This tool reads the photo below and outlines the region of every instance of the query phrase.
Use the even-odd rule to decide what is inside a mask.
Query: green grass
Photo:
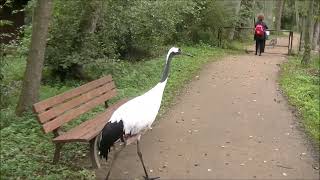
[[[51,141],[52,137],[50,133],[46,135],[41,131],[40,126],[32,114],[27,112],[23,117],[15,117],[14,112],[21,86],[21,81],[25,65],[25,59],[9,57],[10,61],[5,68],[5,82],[11,86],[16,85],[8,93],[7,98],[9,105],[4,109],[0,109],[1,123],[1,128],[0,132],[1,142],[1,168],[1,179],[94,179],[94,172],[81,163],[88,158],[83,156],[87,151],[87,144],[80,144],[75,143],[67,144],[63,147],[61,161],[56,165],[51,164],[54,150],[54,146]],[[89,73],[95,77],[112,74],[116,83],[118,90],[118,95],[113,101],[123,98],[136,96],[144,92],[153,86],[159,81],[163,67],[165,51],[163,57],[134,63],[122,61],[118,62],[112,62],[101,59],[97,64],[86,67]],[[206,46],[200,46],[198,47],[182,47],[183,51],[193,54],[194,57],[181,56],[174,59],[172,63],[172,67],[169,81],[166,88],[162,105],[161,114],[172,104],[175,96],[195,75],[200,69],[204,65],[208,62],[220,59],[224,55],[232,51],[214,48]],[[59,83],[52,83],[41,86],[41,100],[50,97],[75,87],[79,86],[82,82],[68,82],[63,84]],[[102,108],[98,109],[93,112],[80,118],[77,123],[91,116]]]
[[[291,57],[288,62],[282,65],[282,70],[280,82],[282,88],[287,96],[290,103],[295,106],[298,111],[303,119],[303,123],[306,130],[309,135],[316,141],[319,146],[320,142],[320,118],[319,111],[320,113],[319,105],[320,101],[319,92],[320,94],[319,87],[320,83],[319,77],[319,73],[320,57],[314,57],[310,66],[306,67],[302,66],[300,62],[302,57]]]

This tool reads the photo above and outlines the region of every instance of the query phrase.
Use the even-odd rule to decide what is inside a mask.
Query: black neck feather
[[[171,61],[174,54],[172,53],[171,53],[168,58],[164,67],[163,73],[162,77],[160,81],[161,83],[165,81],[168,77],[170,68]]]

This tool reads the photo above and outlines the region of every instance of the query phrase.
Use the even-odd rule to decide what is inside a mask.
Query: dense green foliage
[[[319,79],[320,65],[320,57],[314,57],[310,66],[309,67],[305,67],[300,64],[301,57],[291,57],[288,62],[282,66],[282,71],[280,83],[291,104],[295,106],[303,118],[303,121],[305,128],[310,135],[320,143],[320,129],[319,131],[320,123],[320,114],[319,116],[320,108],[319,110],[320,99],[319,95],[320,95],[319,87],[320,83]]]
[[[53,155],[54,147],[51,141],[52,134],[44,135],[37,121],[30,113],[20,118],[14,115],[14,108],[17,100],[16,96],[19,91],[10,91],[13,93],[7,97],[11,103],[8,108],[0,110],[1,120],[1,128],[0,132],[1,136],[1,177],[5,179],[11,178],[16,179],[20,178],[27,179],[94,179],[94,173],[87,168],[90,166],[88,158],[85,154],[87,151],[87,144],[68,144],[63,147],[62,159],[60,163],[52,166],[51,162]],[[132,97],[142,93],[157,83],[161,76],[162,67],[164,62],[163,57],[134,63],[125,61],[115,62],[101,59],[100,66],[88,66],[89,72],[92,76],[98,76],[111,73],[117,85],[119,94],[114,100],[125,97]],[[178,57],[173,61],[171,75],[164,96],[162,111],[166,108],[173,102],[175,94],[179,92],[186,82],[193,78],[197,71],[207,62],[218,59],[224,54],[223,50],[205,46],[199,46],[195,48],[187,47],[181,47],[186,51],[192,53],[195,57]],[[69,81],[65,83],[58,83],[43,85],[41,88],[41,99],[47,98],[72,88],[77,87],[84,82]],[[7,81],[19,82],[22,77],[25,64],[24,59],[13,59],[12,63],[9,64],[5,70]],[[82,121],[101,109],[98,109],[78,119]],[[164,56],[165,51],[161,52]]]
[[[177,1],[154,1],[144,0],[138,1],[120,0],[107,0],[102,3],[98,1],[68,1],[56,0],[54,6],[54,16],[49,38],[46,56],[46,63],[55,73],[72,72],[70,69],[74,64],[85,65],[94,62],[99,58],[118,59],[132,59],[137,60],[156,55],[158,49],[169,44],[176,44],[177,42],[188,43],[198,43],[201,41],[213,45],[216,43],[216,33],[218,28],[224,26],[229,15],[224,12],[220,1],[208,1],[204,0],[198,1],[191,0]],[[93,22],[96,22],[96,26],[93,26],[94,32],[87,32]],[[87,12],[91,13],[94,11],[99,11],[95,17],[90,17]],[[97,17],[97,21],[93,20]]]

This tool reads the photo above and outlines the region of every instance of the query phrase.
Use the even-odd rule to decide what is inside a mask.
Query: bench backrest
[[[33,105],[33,111],[37,114],[37,118],[46,134],[58,128],[64,124],[76,118],[108,100],[115,96],[116,96],[116,88],[111,76],[109,75],[83,85],[77,88],[68,91],[53,97],[47,99],[37,103]]]

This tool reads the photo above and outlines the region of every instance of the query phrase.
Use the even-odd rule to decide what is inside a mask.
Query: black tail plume
[[[108,154],[110,151],[111,146],[113,146],[116,141],[121,138],[122,141],[123,137],[124,131],[123,121],[121,120],[122,121],[112,123],[108,122],[104,127],[101,132],[101,137],[100,141],[98,145],[100,157],[104,157],[107,161],[108,159]]]

